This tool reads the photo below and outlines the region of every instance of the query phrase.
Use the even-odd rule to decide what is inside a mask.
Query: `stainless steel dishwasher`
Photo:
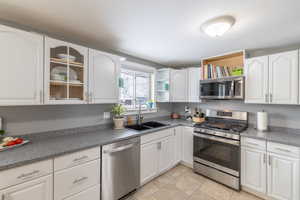
[[[101,200],[117,200],[123,197],[138,188],[140,184],[140,137],[135,137],[137,138],[130,139],[107,145],[102,147],[102,183]]]

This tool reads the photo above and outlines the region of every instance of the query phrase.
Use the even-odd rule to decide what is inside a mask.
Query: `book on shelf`
[[[219,66],[215,66],[211,64],[207,64],[203,66],[201,74],[201,80],[211,79],[215,79],[220,78],[234,76],[242,75],[243,73],[243,67],[237,66],[237,67]]]

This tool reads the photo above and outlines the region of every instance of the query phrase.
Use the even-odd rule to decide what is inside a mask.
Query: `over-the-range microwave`
[[[235,77],[228,77],[219,79],[201,80],[200,83],[200,99],[240,99],[240,100],[244,99],[244,88],[245,90],[244,81],[245,83],[244,78],[243,76],[239,76]]]

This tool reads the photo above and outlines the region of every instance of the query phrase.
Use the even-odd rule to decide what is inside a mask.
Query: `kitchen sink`
[[[154,128],[163,127],[168,125],[158,122],[154,121],[150,121],[148,122],[143,123],[144,126],[148,126]]]
[[[129,125],[125,127],[127,128],[140,131],[151,129],[153,127],[150,127],[142,125]]]
[[[152,121],[148,121],[150,122],[146,122],[139,125],[129,125],[125,127],[127,128],[139,131],[147,130],[151,129],[156,128],[167,126],[167,124],[165,124],[158,122]]]

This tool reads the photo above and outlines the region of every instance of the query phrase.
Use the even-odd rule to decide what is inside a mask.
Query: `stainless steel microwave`
[[[243,76],[240,76],[236,77],[230,77],[218,79],[202,80],[200,82],[200,99],[244,99],[244,87],[245,89],[244,82],[244,78]]]

